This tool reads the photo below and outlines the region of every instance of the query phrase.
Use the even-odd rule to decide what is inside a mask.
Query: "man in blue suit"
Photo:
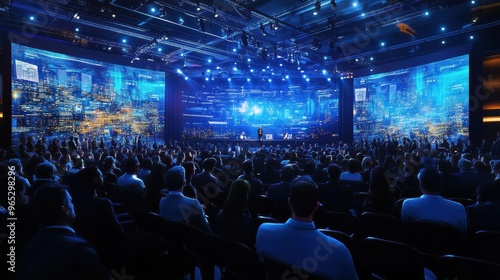
[[[71,196],[63,185],[56,183],[40,187],[34,195],[32,203],[35,214],[40,226],[38,233],[21,251],[18,272],[18,279],[27,279],[31,280],[42,279],[60,280],[67,279],[92,279],[107,280],[111,279],[109,272],[99,260],[95,250],[89,242],[77,235],[71,225],[76,217]]]
[[[293,215],[284,223],[264,223],[259,227],[256,239],[256,250],[261,261],[268,259],[277,261],[290,267],[288,278],[302,279],[306,279],[309,274],[319,276],[324,279],[337,279],[354,280],[358,278],[350,252],[343,243],[318,231],[315,227],[313,220],[313,212],[319,208],[317,187],[308,181],[300,180],[292,184],[288,201]]]

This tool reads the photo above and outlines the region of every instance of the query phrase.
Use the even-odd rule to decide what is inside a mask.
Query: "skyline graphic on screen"
[[[141,134],[143,143],[155,141],[160,144],[164,142],[165,102],[165,72],[130,67],[102,62],[29,47],[12,43],[12,137],[13,145],[18,145],[22,134],[25,137],[31,136],[35,138],[39,137],[67,139],[71,136],[91,139],[104,137],[106,142],[112,137],[119,142],[129,141]]]
[[[445,138],[452,141],[469,136],[469,55],[463,55],[406,69],[354,78],[353,83],[354,90],[353,129],[354,140],[359,141],[364,140],[383,139],[388,137],[400,139],[404,137],[412,139],[417,138],[440,139]]]
[[[248,139],[257,139],[257,127],[262,126],[264,133],[263,139],[298,139],[331,138],[338,134],[339,97],[337,91],[327,84],[318,89],[314,89],[288,84],[271,85],[263,83],[251,85],[221,87],[206,85],[204,89],[190,89],[183,92],[182,98],[183,106],[182,110],[184,127],[183,134],[183,139],[240,139],[243,132]]]

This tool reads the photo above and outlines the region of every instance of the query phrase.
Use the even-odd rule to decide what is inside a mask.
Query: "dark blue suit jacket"
[[[111,279],[110,273],[99,260],[95,251],[91,244],[74,233],[66,229],[54,228],[40,228],[37,234],[22,250],[20,254],[17,270],[18,274],[18,279],[23,280],[42,280],[84,279],[107,280]]]

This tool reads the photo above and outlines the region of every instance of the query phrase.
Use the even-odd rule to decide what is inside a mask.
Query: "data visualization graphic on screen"
[[[246,139],[258,139],[257,128],[261,125],[264,132],[263,139],[310,139],[318,138],[327,139],[338,133],[338,126],[339,102],[338,91],[333,89],[331,85],[325,85],[319,88],[312,89],[290,84],[268,85],[267,81],[263,84],[230,85],[226,88],[209,84],[202,90],[196,89],[184,91],[182,98],[184,131],[182,136],[186,139],[239,139],[243,132]]]
[[[165,103],[165,73],[161,72],[112,64],[29,47],[12,43],[12,134],[13,144],[18,143],[21,135],[27,136],[66,139],[70,136],[114,138],[119,141],[136,137],[141,134],[143,141],[156,141],[160,143],[164,141]]]
[[[444,137],[452,141],[469,135],[469,55],[464,55],[406,69],[354,78],[354,87],[353,130],[355,140],[359,140],[392,137],[401,138],[406,137],[412,139],[416,137],[440,138]]]

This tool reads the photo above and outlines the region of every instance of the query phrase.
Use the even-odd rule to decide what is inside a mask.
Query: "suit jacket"
[[[58,280],[69,279],[107,280],[111,279],[110,275],[108,271],[99,260],[95,251],[91,244],[68,229],[58,228],[40,228],[37,234],[22,250],[20,254],[18,267],[16,271],[20,280]]]
[[[169,221],[177,222],[195,226],[203,230],[208,233],[212,233],[208,221],[206,217],[203,209],[200,203],[197,199],[193,199],[185,196],[180,192],[170,191],[168,195],[160,200],[159,207],[159,216]]]
[[[312,259],[314,263],[314,269],[304,269],[322,277],[322,279],[357,280],[358,276],[356,272],[351,254],[345,245],[337,240],[322,233],[316,229],[314,223],[298,221],[293,219],[289,219],[284,223],[264,223],[260,225],[256,237],[256,243],[255,248],[261,262],[265,259],[271,259],[292,267],[304,268],[305,264],[308,260]],[[288,279],[300,279],[292,276]],[[295,274],[290,270],[290,276]]]
[[[269,187],[266,195],[275,203],[277,203],[283,200],[287,200],[290,195],[290,188],[291,182],[282,181],[279,183],[269,185]]]
[[[473,233],[479,230],[491,230],[500,231],[500,220],[498,217],[498,213],[500,213],[500,200],[496,200],[479,204],[467,206],[466,210],[467,212],[468,224],[468,232],[472,234]]]

